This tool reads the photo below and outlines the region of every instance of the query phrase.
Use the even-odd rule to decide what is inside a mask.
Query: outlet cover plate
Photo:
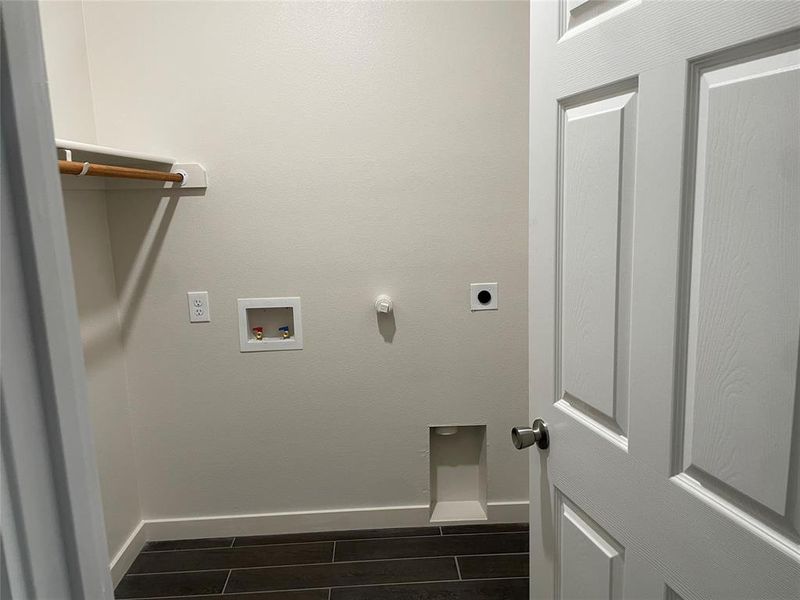
[[[210,309],[208,293],[207,291],[201,291],[197,292],[187,292],[189,315],[189,320],[191,323],[206,322],[210,322]]]
[[[498,282],[491,283],[474,283],[470,284],[470,307],[472,311],[493,310],[498,310]],[[485,297],[488,292],[488,299]]]

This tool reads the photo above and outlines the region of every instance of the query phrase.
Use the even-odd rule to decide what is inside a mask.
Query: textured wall
[[[141,468],[142,511],[150,519],[332,508],[428,504],[428,424],[456,422],[488,424],[489,502],[527,498],[527,456],[512,450],[508,428],[527,415],[527,137],[528,28],[527,3],[106,3],[85,4],[86,33],[99,142],[200,161],[209,169],[210,187],[204,196],[168,199],[150,191],[109,193],[109,228],[121,309],[121,325]],[[239,354],[236,297],[301,295],[306,349],[301,351]],[[499,281],[501,311],[472,314],[467,307],[469,282]],[[186,290],[209,290],[213,322],[194,325],[187,323]],[[396,301],[396,331],[379,330],[372,304],[377,293],[389,293]]]

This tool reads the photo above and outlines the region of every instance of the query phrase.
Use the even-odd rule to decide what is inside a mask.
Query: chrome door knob
[[[547,424],[541,419],[536,418],[533,423],[531,428],[525,427],[520,428],[514,427],[511,432],[512,442],[517,449],[522,449],[527,448],[535,444],[538,448],[543,450],[549,448],[549,434]]]

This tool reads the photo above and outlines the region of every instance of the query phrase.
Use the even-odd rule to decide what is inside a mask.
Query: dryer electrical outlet
[[[187,292],[189,313],[189,320],[191,323],[204,322],[210,322],[210,310],[208,292],[206,291],[201,291],[197,292]]]
[[[493,310],[498,310],[498,285],[495,281],[494,283],[476,283],[470,284],[470,307],[472,311]]]

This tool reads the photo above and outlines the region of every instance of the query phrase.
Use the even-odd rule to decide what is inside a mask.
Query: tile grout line
[[[442,579],[438,580],[410,581],[361,584],[335,585],[330,589],[351,588],[388,586],[405,585],[420,585],[442,583],[457,583],[461,580],[453,579]],[[515,580],[530,579],[526,576],[515,576],[513,577],[479,578],[462,580],[466,582],[494,581],[501,580]],[[319,588],[288,588],[279,590],[258,590],[246,593],[299,591]]]
[[[221,595],[218,593],[211,593],[209,594],[191,594],[188,596],[184,595],[174,596],[176,595],[164,596],[151,596],[123,599],[118,600],[157,600],[188,599],[192,600],[196,598],[217,598]],[[251,595],[278,592],[276,593],[299,591],[315,591],[320,590],[324,591],[326,588],[313,587],[311,588],[303,588],[287,589],[268,591],[259,590],[236,592],[232,594],[241,595]]]
[[[220,593],[222,595],[224,595],[227,585],[232,573],[232,569],[229,570],[229,571],[222,589]]]
[[[349,560],[336,562],[296,563],[273,565],[264,565],[244,567],[214,568],[177,571],[161,571],[142,573],[129,573],[125,576],[135,577],[184,573],[198,573],[214,571],[234,570],[241,571],[256,569],[291,568],[298,567],[321,566],[333,564],[339,565],[359,563],[369,563],[393,561],[426,560],[445,559],[451,557],[448,555],[430,555],[426,556],[399,557],[374,559]],[[529,552],[501,552],[497,553],[465,554],[459,554],[462,558],[467,557],[508,556],[529,555]]]
[[[356,546],[373,542],[387,542],[391,544],[391,540],[423,540],[427,538],[445,538],[467,540],[476,536],[490,536],[503,535],[516,537],[530,530],[510,529],[503,531],[485,531],[475,530],[459,532],[445,533],[443,525],[430,527],[428,533],[417,535],[395,535],[346,538],[342,540],[327,538],[305,541],[291,541],[236,545],[237,540],[244,540],[251,536],[231,536],[229,545],[191,548],[175,548],[163,550],[142,550],[138,555],[172,553],[194,551],[198,553],[197,558],[201,558],[208,552],[229,550],[231,554],[223,553],[231,557],[237,554],[236,549],[275,547],[279,554],[281,546],[332,544],[332,552],[329,564],[365,564],[382,562],[445,559],[447,555],[393,557],[385,558],[362,558],[336,562],[336,549],[338,541],[355,542]],[[345,583],[328,586],[327,600],[331,600],[333,589],[340,589],[389,585],[397,586],[404,585],[479,581],[516,580],[528,578],[521,576],[493,576],[470,579],[464,579],[458,559],[460,555],[452,555],[455,564],[458,579],[439,579],[428,581],[402,581],[375,583]],[[220,595],[225,594],[234,570],[245,572],[257,569],[317,567],[324,566],[325,562],[287,564],[222,567],[179,571],[161,571],[125,574],[134,577],[145,575],[155,576],[173,574],[186,574],[210,572],[227,572]],[[462,554],[462,557],[529,556],[529,550],[512,552],[486,552],[479,554]],[[324,591],[325,587],[292,587],[279,590],[249,590],[236,593],[249,594],[310,590]],[[151,599],[184,598],[187,596],[162,596],[146,596]],[[320,532],[334,535],[338,532]],[[264,536],[266,542],[272,536]],[[194,538],[201,541],[209,538]],[[192,596],[201,598],[204,594]],[[273,534],[277,537],[285,534]],[[216,594],[207,594],[210,598]]]
[[[169,552],[179,552],[198,551],[213,550],[228,549],[233,547],[229,546],[219,545],[221,546],[214,546],[191,548],[180,548],[161,550],[148,550],[144,549],[140,551],[140,555],[145,554],[157,554]]]
[[[231,546],[218,546],[194,548],[182,548],[159,550],[142,550],[139,554],[152,554],[168,552],[201,551],[233,548],[240,549],[245,548],[290,545],[296,545],[320,543],[324,543],[335,541],[335,538],[301,542],[284,542],[261,544],[243,544],[236,546],[233,545],[238,538],[234,538]],[[344,539],[338,539],[338,541],[346,542],[401,539],[411,539],[431,537],[462,537],[480,535],[504,535],[524,533],[529,533],[525,530],[513,530],[509,531],[476,532],[468,533],[434,533],[427,535],[375,537]]]
[[[422,585],[426,584],[447,583],[457,583],[461,580],[453,579],[442,579],[438,580],[413,581],[389,582],[362,584],[334,585],[330,589],[369,587],[389,586],[398,585],[413,585],[417,584]],[[478,578],[462,580],[466,582],[494,581],[501,580],[519,580],[530,579],[526,576],[514,576],[512,577]],[[318,588],[289,588],[278,590],[256,590],[251,593],[298,591],[312,589],[320,589]]]
[[[328,589],[340,589],[387,586],[414,585],[422,585],[442,583],[459,583],[461,580],[453,579],[442,579],[440,580],[408,581],[375,583],[367,584],[353,584],[332,586]],[[316,590],[322,590],[326,588],[314,587],[308,588],[286,588],[267,590],[253,590],[233,592],[240,595],[274,593]],[[219,596],[219,594],[195,594],[188,596],[151,596],[126,599],[129,600],[160,600],[190,598],[198,598]],[[486,577],[463,580],[465,582],[498,581],[517,580],[526,580],[530,578],[526,576],[507,576],[503,577],[487,578]]]

